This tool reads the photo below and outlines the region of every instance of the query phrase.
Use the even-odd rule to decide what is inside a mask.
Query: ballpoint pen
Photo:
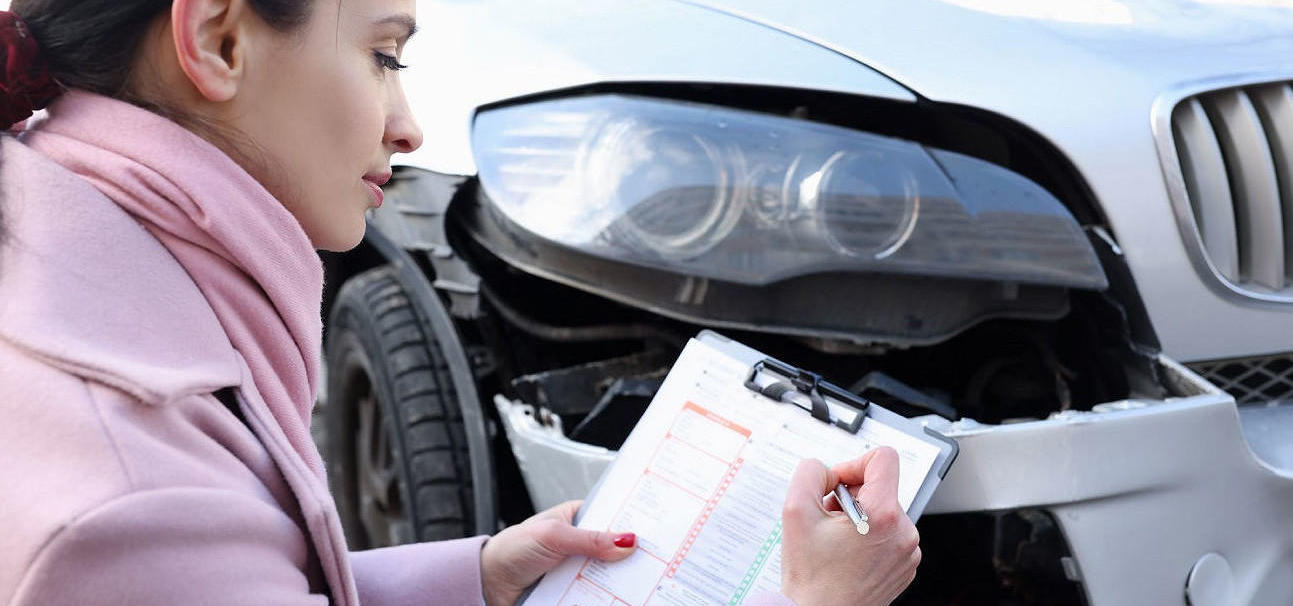
[[[848,516],[855,526],[858,533],[862,535],[867,535],[869,531],[869,527],[868,518],[864,511],[860,511],[858,504],[848,491],[847,486],[842,483],[838,483],[834,490],[834,494],[842,509]]]

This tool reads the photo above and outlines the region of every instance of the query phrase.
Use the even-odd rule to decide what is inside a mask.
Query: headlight
[[[487,110],[477,115],[473,136],[480,181],[491,204],[516,227],[554,243],[599,258],[745,285],[763,285],[803,275],[841,272],[935,276],[1096,289],[1106,287],[1105,276],[1081,227],[1055,198],[1032,182],[994,164],[906,141],[805,121],[694,104],[609,95],[547,101]]]

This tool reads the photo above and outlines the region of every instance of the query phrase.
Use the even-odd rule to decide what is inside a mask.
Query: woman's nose
[[[406,98],[401,91],[395,108],[388,116],[383,142],[392,147],[397,153],[409,153],[419,148],[423,142],[423,134],[413,115]]]

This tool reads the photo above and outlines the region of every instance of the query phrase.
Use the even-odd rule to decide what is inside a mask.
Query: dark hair
[[[80,89],[117,98],[126,97],[130,73],[143,35],[156,17],[171,6],[171,0],[13,0],[10,10],[21,17],[38,43],[52,75],[63,87]],[[260,17],[276,29],[289,30],[303,23],[309,16],[311,0],[247,0]]]
[[[171,6],[171,0],[13,0],[9,10],[20,17],[40,48],[40,54],[54,80],[64,88],[75,88],[133,102],[183,122],[188,121],[165,108],[149,104],[145,100],[135,97],[128,88],[137,53],[144,35],[154,20]],[[291,31],[309,19],[312,0],[247,0],[252,9],[269,25],[281,31]],[[4,239],[3,216],[0,212],[0,243]]]

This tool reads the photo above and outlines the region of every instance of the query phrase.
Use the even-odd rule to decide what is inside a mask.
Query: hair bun
[[[0,51],[3,55],[3,69],[0,73],[0,129],[6,128],[31,116],[34,111],[45,107],[63,91],[53,78],[41,54],[39,45],[19,16],[9,11],[0,11]]]

